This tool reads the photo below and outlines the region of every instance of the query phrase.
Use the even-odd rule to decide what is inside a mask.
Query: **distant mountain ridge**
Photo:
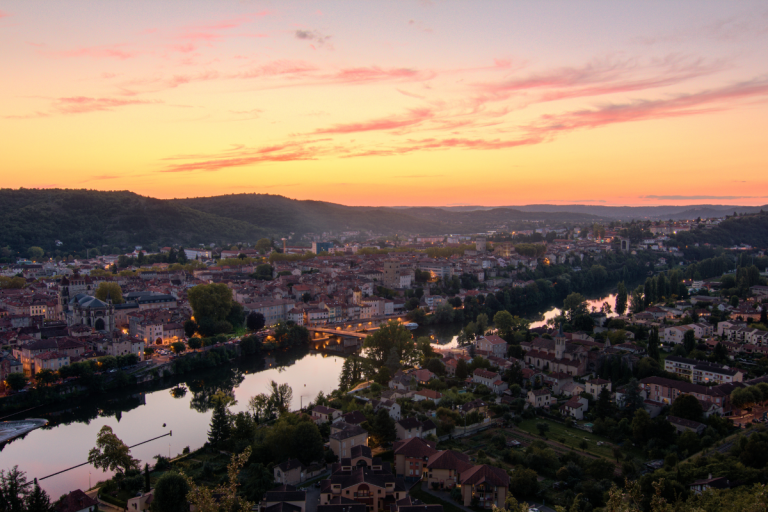
[[[90,248],[130,248],[135,245],[196,245],[206,243],[232,243],[253,241],[263,237],[279,237],[307,233],[371,232],[384,235],[407,234],[440,235],[450,233],[473,233],[504,229],[516,231],[541,227],[544,222],[559,225],[580,225],[636,218],[665,219],[681,219],[760,211],[760,207],[738,207],[719,205],[639,207],[623,207],[584,205],[532,205],[512,207],[456,206],[434,207],[356,207],[322,201],[298,200],[272,194],[236,194],[208,197],[164,200],[143,196],[127,191],[104,191],[65,189],[0,189],[0,248],[8,246],[23,256],[30,246],[39,246],[48,251],[60,250],[65,253]]]

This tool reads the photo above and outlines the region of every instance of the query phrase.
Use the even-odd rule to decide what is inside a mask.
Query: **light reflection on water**
[[[299,359],[292,366],[283,366],[284,362],[269,358],[263,363],[242,364],[238,370],[219,368],[190,376],[185,382],[189,392],[175,399],[170,390],[176,383],[170,383],[164,388],[141,394],[139,387],[133,395],[125,395],[116,400],[86,400],[80,404],[69,405],[69,410],[30,411],[34,416],[50,419],[52,427],[32,431],[25,437],[6,444],[0,452],[0,469],[9,469],[15,465],[27,473],[28,479],[39,478],[86,461],[89,449],[94,446],[97,434],[103,425],[110,425],[118,437],[130,446],[173,430],[173,437],[165,437],[132,449],[132,455],[143,463],[154,463],[153,457],[159,454],[176,456],[187,446],[194,451],[206,442],[210,419],[207,400],[219,389],[232,391],[238,403],[231,408],[232,412],[246,411],[249,397],[262,392],[267,393],[270,381],[290,384],[293,389],[292,410],[314,399],[321,390],[326,394],[337,386],[343,358],[318,354],[298,354]],[[71,490],[88,488],[90,471],[92,484],[109,477],[111,473],[104,473],[87,465],[39,482],[54,500]],[[122,407],[130,410],[119,411]]]

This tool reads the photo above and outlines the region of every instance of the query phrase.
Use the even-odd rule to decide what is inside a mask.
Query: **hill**
[[[727,247],[744,244],[759,248],[768,247],[768,211],[755,214],[728,218],[718,225],[701,227],[689,232],[678,233],[675,237],[679,247],[690,246],[696,243],[702,244],[708,243],[714,246],[722,246]]]
[[[109,246],[130,247],[134,245],[169,244],[195,245],[225,238],[231,240],[252,239],[267,235],[265,231],[248,223],[225,218],[168,201],[146,197],[127,191],[104,192],[88,190],[54,189],[37,190],[33,189],[0,189],[0,247],[10,246],[13,251],[25,254],[29,246],[38,246],[48,251],[57,250],[56,239],[62,242],[60,250],[64,253],[96,247]]]
[[[695,205],[671,206],[612,206],[573,204],[567,205],[531,204],[519,206],[506,206],[501,208],[530,213],[556,212],[563,213],[577,213],[591,215],[618,220],[694,220],[699,217],[704,218],[723,217],[737,213],[757,213],[762,209],[768,209],[768,206]],[[440,208],[453,212],[486,211],[493,210],[493,207],[479,206],[454,206]]]

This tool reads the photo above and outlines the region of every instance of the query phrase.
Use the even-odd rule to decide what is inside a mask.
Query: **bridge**
[[[308,327],[307,329],[311,332],[317,335],[321,335],[334,336],[355,338],[359,339],[363,339],[370,335],[370,333],[367,333],[336,329],[317,327]]]

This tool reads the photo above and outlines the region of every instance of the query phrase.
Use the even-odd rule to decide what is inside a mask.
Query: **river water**
[[[120,439],[130,446],[172,431],[172,436],[159,439],[132,449],[132,456],[152,466],[154,455],[175,456],[188,446],[193,451],[206,443],[211,414],[208,399],[218,390],[232,391],[238,403],[230,409],[234,412],[245,411],[250,397],[262,392],[267,393],[270,381],[290,384],[293,389],[292,410],[314,399],[321,390],[326,394],[336,388],[344,358],[314,353],[305,350],[264,358],[243,358],[232,367],[222,367],[195,373],[192,377],[166,381],[151,388],[133,387],[133,392],[107,398],[86,399],[61,407],[42,408],[26,414],[50,420],[48,426],[31,432],[6,444],[0,451],[0,469],[7,470],[16,465],[27,474],[27,479],[39,478],[87,461],[89,449],[95,446],[97,434],[103,425],[109,425]],[[41,486],[54,499],[77,488],[84,489],[112,475],[87,465],[41,481]],[[170,392],[178,383],[187,388],[187,393],[177,399]],[[10,419],[22,419],[25,415]]]
[[[292,409],[296,409],[315,398],[321,389],[326,394],[336,388],[343,361],[342,357],[309,352],[305,349],[261,357],[242,358],[233,365],[198,372],[145,387],[138,387],[122,394],[113,392],[108,397],[83,399],[73,403],[39,409],[10,419],[22,419],[27,415],[50,420],[48,426],[31,432],[0,447],[0,469],[9,469],[15,465],[27,473],[29,479],[42,477],[85,462],[102,426],[109,425],[120,439],[130,446],[172,431],[174,435],[156,440],[132,449],[132,456],[152,466],[154,455],[175,456],[187,446],[193,451],[206,443],[211,414],[208,401],[215,392],[222,390],[232,393],[238,402],[230,410],[237,413],[246,410],[249,398],[259,393],[268,393],[269,382],[288,383],[293,389]],[[39,482],[53,500],[74,489],[85,489],[112,475],[86,465]],[[456,337],[463,326],[452,324],[418,327],[413,336],[431,336],[441,345],[456,345]],[[544,325],[547,319],[559,316],[560,309],[552,308],[533,318],[532,327]],[[615,294],[589,297],[588,304],[599,309],[604,301],[615,307]],[[189,390],[182,396],[174,397],[171,392],[178,384]]]

